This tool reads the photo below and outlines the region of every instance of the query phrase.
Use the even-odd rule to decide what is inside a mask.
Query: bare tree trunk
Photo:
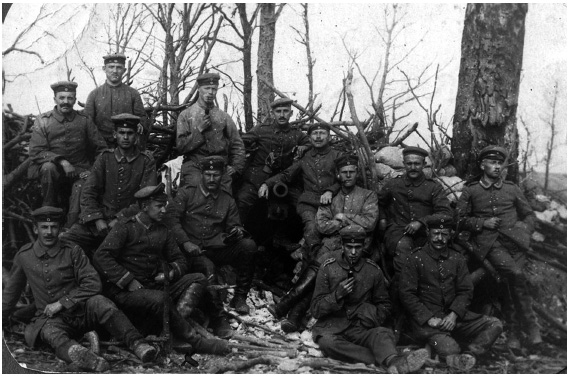
[[[270,88],[263,84],[263,80],[273,84],[273,64],[274,46],[276,30],[276,22],[282,9],[284,4],[279,5],[276,11],[276,4],[272,3],[262,3],[260,11],[260,26],[258,52],[258,63],[257,67],[258,83],[258,120],[262,122],[268,119],[270,112],[269,104],[274,100],[275,96],[273,92]]]
[[[315,61],[312,57],[310,42],[310,29],[308,15],[308,11],[309,3],[304,3],[306,4],[302,4],[303,8],[303,19],[305,27],[305,43],[307,59],[308,69],[308,73],[307,75],[309,88],[308,101],[309,105],[308,109],[312,114],[314,109],[313,103],[314,101],[313,71]],[[312,119],[311,123],[315,121]]]
[[[518,173],[518,135],[516,125],[516,117],[525,32],[525,18],[528,8],[527,4],[478,4],[467,4],[462,42],[462,53],[453,129],[452,151],[454,155],[454,163],[460,177],[469,178],[480,173],[477,157],[478,152],[487,145],[496,144],[505,146],[509,151],[511,164],[508,169],[508,178],[516,181]]]
[[[247,18],[246,5],[245,3],[238,3],[237,6],[239,13],[243,34],[243,59],[244,81],[244,90],[243,88],[244,104],[245,128],[246,132],[251,130],[254,126],[252,102],[252,81],[251,64],[252,66],[251,57],[251,43],[253,31],[252,25]]]
[[[547,144],[547,153],[545,161],[546,168],[545,169],[545,177],[544,190],[547,191],[548,190],[550,167],[552,159],[552,155],[554,148],[554,141],[556,134],[556,126],[555,122],[556,116],[556,109],[559,91],[558,82],[555,82],[555,90],[553,100],[551,104],[551,111],[550,118],[548,121],[548,125],[550,129],[551,134],[550,139]]]

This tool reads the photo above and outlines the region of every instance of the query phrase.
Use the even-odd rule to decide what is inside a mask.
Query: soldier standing
[[[35,301],[36,313],[32,323],[27,326],[24,333],[27,344],[33,347],[38,337],[55,349],[56,356],[69,363],[75,363],[78,367],[91,371],[104,371],[110,368],[108,362],[73,340],[72,336],[98,328],[107,330],[110,334],[125,342],[141,361],[146,362],[152,361],[158,352],[143,340],[142,336],[123,313],[108,299],[101,295],[101,282],[99,276],[80,247],[59,241],[58,238],[63,209],[46,206],[31,212],[34,219],[34,232],[37,236],[37,240],[22,247],[16,255],[9,279],[3,292],[2,301],[3,323],[7,322],[27,283],[29,284]]]
[[[467,371],[475,365],[475,357],[487,352],[502,332],[502,325],[498,319],[474,313],[468,310],[473,293],[473,287],[464,256],[449,247],[448,244],[452,237],[452,231],[455,225],[451,218],[443,217],[439,219],[430,219],[427,224],[429,231],[428,243],[412,252],[400,275],[400,300],[411,317],[413,337],[421,341],[428,341],[437,354],[445,360],[449,366]],[[466,352],[462,353],[457,341],[467,344]]]
[[[157,177],[154,158],[150,152],[141,152],[136,143],[136,132],[140,119],[137,115],[121,114],[112,117],[115,130],[113,134],[117,144],[117,148],[104,150],[94,164],[92,170],[83,187],[81,198],[81,206],[80,221],[72,226],[70,230],[62,234],[61,238],[78,244],[91,256],[105,238],[109,230],[113,228],[119,219],[123,217],[123,211],[135,203],[134,193],[145,187],[156,185]]]
[[[394,332],[383,325],[390,316],[391,304],[381,270],[373,261],[362,257],[366,233],[361,226],[349,226],[341,229],[342,249],[337,258],[331,258],[324,262],[319,271],[311,307],[311,311],[317,322],[313,328],[313,338],[326,355],[336,359],[388,367],[389,373],[407,373],[419,370],[423,365],[427,357],[427,350],[420,349],[405,356],[399,356],[396,350]]]
[[[126,61],[126,56],[121,53],[116,53],[103,56],[104,62],[103,70],[106,75],[106,82],[102,85],[92,91],[88,96],[85,107],[85,113],[92,118],[106,142],[108,147],[111,148],[115,146],[113,116],[125,113],[131,114],[141,118],[141,126],[138,126],[137,133],[141,135],[139,141],[140,150],[145,150],[147,130],[143,125],[147,124],[146,114],[140,94],[137,90],[122,82],[123,76],[126,71],[125,65]]]
[[[198,101],[180,114],[177,121],[176,146],[178,153],[184,156],[181,172],[181,186],[188,185],[199,185],[201,180],[199,162],[201,158],[215,155],[224,157],[228,165],[222,181],[223,187],[231,193],[232,175],[241,174],[245,165],[245,148],[236,126],[228,114],[214,105],[219,83],[220,77],[217,73],[205,73],[197,77],[198,91]]]
[[[487,146],[480,152],[479,159],[483,173],[481,180],[473,182],[466,187],[458,203],[458,209],[462,228],[471,232],[477,246],[476,251],[479,260],[487,259],[502,277],[507,281],[509,296],[504,304],[503,312],[506,318],[508,333],[507,345],[513,349],[520,349],[519,332],[524,329],[532,346],[542,342],[536,316],[532,308],[532,302],[523,268],[527,262],[525,253],[530,247],[530,236],[534,229],[534,213],[519,187],[510,181],[502,180],[501,175],[508,151],[498,146]]]
[[[74,186],[70,200],[69,207],[70,216],[68,220],[69,225],[75,222],[80,211],[79,206],[81,184],[88,174],[95,157],[106,148],[105,142],[95,126],[88,116],[73,109],[76,99],[77,82],[62,81],[50,85],[54,93],[55,109],[38,116],[33,127],[29,147],[29,154],[33,162],[27,173],[30,179],[40,179],[42,190],[43,206],[57,206],[57,195],[65,185]]]

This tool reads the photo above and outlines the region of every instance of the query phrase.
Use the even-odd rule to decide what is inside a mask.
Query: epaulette
[[[40,117],[43,118],[48,118],[53,115],[53,110],[51,110],[41,114]]]
[[[20,248],[16,254],[16,255],[22,253],[31,249],[33,245],[33,242],[31,242],[24,245]]]
[[[323,267],[332,263],[336,261],[337,260],[333,257],[334,258],[330,258],[324,261],[323,265],[322,265]]]
[[[60,238],[60,246],[63,247],[71,248],[78,247],[80,248],[80,246],[76,244],[76,243],[66,239],[62,240]]]
[[[471,186],[475,185],[479,183],[479,181],[473,181],[471,182],[466,184],[467,186]]]
[[[147,150],[143,151],[142,150],[142,154],[151,160],[154,160],[154,156],[151,151]]]
[[[84,109],[79,109],[81,110],[76,110],[76,113],[81,116],[85,118],[89,118],[89,116],[85,113]]]
[[[413,249],[411,253],[412,253],[412,254],[417,252],[421,250],[423,247],[415,247],[417,248]]]
[[[507,184],[516,185],[517,185],[517,184],[509,180],[503,180],[503,183]]]
[[[116,149],[112,148],[106,148],[108,149],[104,149],[101,153],[101,154],[106,153],[114,153],[114,150]]]
[[[373,260],[372,260],[368,258],[365,258],[365,262],[366,262],[373,266],[379,270],[380,270],[379,264],[378,266]]]

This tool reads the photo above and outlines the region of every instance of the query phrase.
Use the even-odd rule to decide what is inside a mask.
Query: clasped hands
[[[451,332],[455,328],[457,319],[457,315],[452,310],[449,314],[442,319],[441,318],[433,317],[428,320],[428,325],[433,328],[437,328],[443,331]]]

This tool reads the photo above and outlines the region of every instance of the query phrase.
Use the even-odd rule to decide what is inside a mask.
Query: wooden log
[[[396,146],[400,145],[403,141],[413,133],[415,132],[418,127],[418,122],[416,122],[403,134],[401,135],[388,145],[392,146]]]
[[[230,317],[235,319],[239,322],[247,326],[254,327],[258,328],[262,330],[286,341],[291,341],[296,342],[297,340],[281,334],[265,326],[252,321],[247,321],[237,315],[230,312],[226,312],[226,314]]]
[[[561,270],[565,272],[567,271],[567,266],[556,261],[549,260],[543,257],[538,255],[532,251],[528,251],[527,253],[529,257],[530,257],[537,261],[545,263],[553,267]]]
[[[283,351],[274,350],[262,351],[251,350],[244,353],[247,358],[254,358],[267,356],[271,356],[283,358],[295,358],[296,356],[297,355],[292,355],[287,352]]]
[[[550,223],[537,218],[537,222],[540,227],[557,234],[564,238],[562,240],[566,240],[567,233],[567,229],[566,228],[559,225],[552,224]]]
[[[246,361],[231,362],[224,361],[213,366],[207,371],[207,374],[220,374],[231,371],[239,371],[247,369],[259,364],[267,365],[278,364],[282,359],[275,357],[264,356],[266,357],[259,357],[251,359]]]
[[[252,344],[264,347],[275,348],[277,344],[278,345],[283,345],[280,343],[275,342],[272,340],[264,340],[264,339],[245,336],[244,335],[234,334],[231,338],[231,339],[241,341],[248,342]]]
[[[533,302],[533,308],[537,314],[541,316],[541,317],[549,323],[565,333],[566,335],[567,331],[567,326],[563,324],[546,311],[541,305],[535,302]]]
[[[6,191],[26,173],[27,173],[29,167],[32,163],[32,159],[28,157],[28,158],[17,167],[13,171],[8,174],[3,176],[3,190]]]
[[[271,354],[271,352],[279,352],[283,354],[283,357],[294,358],[297,356],[297,351],[294,349],[279,347],[275,346],[270,348],[245,344],[239,343],[228,343],[228,346],[233,349],[236,349],[244,351],[259,351],[265,353]]]
[[[8,218],[12,218],[18,220],[22,222],[29,223],[33,223],[32,220],[27,218],[8,210],[2,209],[3,217]]]
[[[560,251],[562,250],[566,251],[566,247],[556,247],[549,245],[545,243],[541,243],[533,241],[531,241],[531,246],[533,250],[542,252],[562,260],[562,261],[566,261],[567,257],[566,253]]]

